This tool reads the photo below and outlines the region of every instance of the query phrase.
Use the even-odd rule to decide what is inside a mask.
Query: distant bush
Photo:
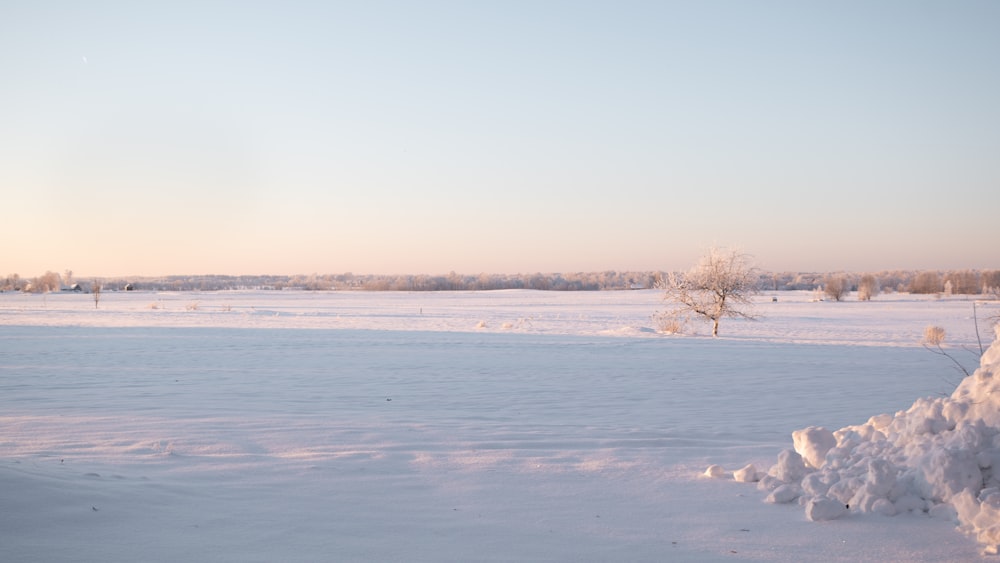
[[[850,289],[850,284],[845,275],[833,275],[826,278],[824,283],[826,287],[824,291],[827,296],[835,301],[840,301],[846,296]]]
[[[0,280],[0,291],[20,291],[22,288],[22,281],[19,275],[15,273],[7,276],[2,280]]]
[[[931,294],[943,292],[943,283],[940,273],[935,271],[926,271],[918,274],[911,282],[909,288],[909,293],[922,294]]]
[[[24,286],[25,291],[33,293],[47,293],[57,291],[61,288],[61,280],[59,274],[48,270],[43,276],[34,277],[29,283]]]
[[[865,274],[860,278],[858,285],[858,299],[862,301],[868,301],[879,294],[880,288],[878,280],[871,274]]]

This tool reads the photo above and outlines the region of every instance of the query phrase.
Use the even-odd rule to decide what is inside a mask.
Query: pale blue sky
[[[815,271],[905,268],[1000,268],[996,221],[1000,199],[1000,1],[710,2],[364,2],[3,2],[0,11],[0,274],[71,270],[83,275],[149,275],[179,273],[446,273],[684,269],[710,245],[741,246],[765,269]]]

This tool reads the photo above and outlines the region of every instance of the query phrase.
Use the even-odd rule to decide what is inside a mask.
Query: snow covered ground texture
[[[811,427],[793,432],[794,448],[782,451],[775,465],[763,476],[751,464],[734,473],[736,479],[742,481],[760,481],[759,488],[769,491],[768,502],[783,503],[798,499],[806,508],[806,516],[811,520],[829,520],[840,517],[849,511],[878,513],[889,516],[904,512],[939,512],[957,518],[963,528],[985,545],[985,552],[996,556],[1000,550],[1000,339],[983,354],[980,368],[964,379],[950,397],[920,398],[910,408],[895,415],[884,414],[872,417],[864,424],[845,427],[835,432],[819,427]],[[725,476],[715,465],[708,473],[713,476]]]
[[[811,293],[779,293],[759,298],[760,321],[723,321],[720,338],[658,335],[649,316],[663,306],[656,291],[571,293],[503,291],[474,293],[252,292],[188,293],[105,293],[96,309],[89,294],[0,295],[0,561],[937,561],[996,560],[980,553],[994,538],[995,495],[954,490],[935,497],[936,472],[919,479],[897,450],[916,460],[935,446],[918,446],[910,430],[886,431],[918,416],[894,412],[941,408],[941,428],[924,431],[929,439],[979,441],[973,454],[959,454],[957,465],[991,480],[988,435],[996,436],[996,402],[987,403],[975,377],[964,380],[946,359],[920,348],[919,339],[928,323],[947,329],[947,350],[971,369],[979,360],[962,346],[978,350],[970,300],[885,295],[872,302],[813,302]],[[856,501],[869,507],[812,523],[800,507],[762,504],[775,490],[702,475],[706,466],[792,465],[791,432],[806,427],[840,428],[837,445],[819,457],[826,433],[807,439],[819,471],[803,467],[801,477],[782,473],[798,499],[839,501],[846,493],[817,477],[841,466],[841,480],[874,490]],[[931,486],[922,506],[886,486],[892,472],[899,482]],[[877,433],[908,437],[884,448],[871,438]],[[1000,313],[997,303],[978,303],[980,319]],[[949,499],[955,510],[924,510]],[[959,518],[972,537],[954,531]]]

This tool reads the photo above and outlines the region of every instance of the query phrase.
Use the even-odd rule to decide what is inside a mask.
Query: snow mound
[[[770,492],[766,502],[779,503],[799,500],[810,520],[830,520],[849,512],[876,513],[888,516],[917,511],[954,518],[962,530],[976,538],[988,555],[1000,553],[1000,330],[998,326],[998,337],[982,357],[980,368],[962,381],[950,397],[918,399],[907,411],[871,417],[866,423],[831,432],[822,428],[810,427],[793,433],[793,448],[781,452],[775,465],[759,479],[758,488]]]
[[[624,326],[617,328],[598,331],[598,334],[608,336],[645,336],[658,334],[656,330],[649,327],[633,326]]]

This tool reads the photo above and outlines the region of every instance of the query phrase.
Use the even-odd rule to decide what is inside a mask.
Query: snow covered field
[[[798,504],[769,506],[757,486],[701,476],[710,463],[733,470],[751,462],[766,470],[792,441],[791,432],[811,425],[836,429],[909,408],[916,398],[948,396],[963,377],[949,361],[919,346],[925,325],[945,327],[947,349],[971,370],[978,365],[976,335],[970,299],[884,295],[871,302],[814,302],[812,293],[782,292],[759,297],[760,321],[723,320],[719,337],[658,335],[649,316],[662,306],[656,291],[583,292],[333,293],[248,291],[209,293],[104,293],[96,310],[90,294],[0,295],[0,561],[954,561],[991,560],[947,516],[848,514],[835,520],[809,523]],[[978,302],[984,346],[993,338],[985,318],[1000,313],[1000,303]]]

